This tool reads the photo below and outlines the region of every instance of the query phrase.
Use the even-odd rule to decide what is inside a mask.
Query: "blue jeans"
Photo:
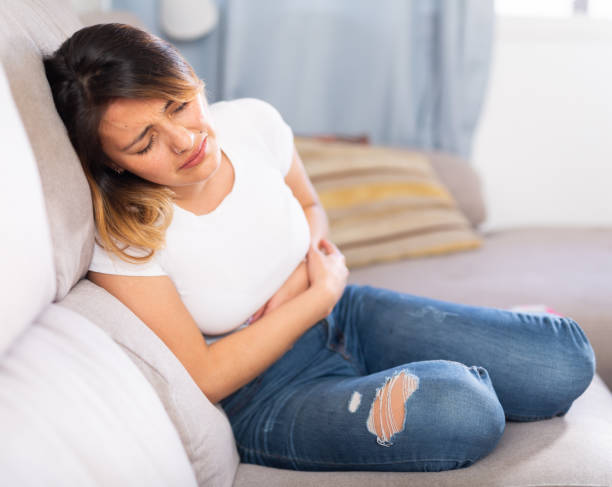
[[[221,402],[233,429],[242,462],[299,470],[437,471],[467,467],[494,450],[504,431],[506,421],[531,421],[565,415],[574,400],[584,392],[595,374],[595,356],[585,333],[573,319],[551,315],[538,315],[451,303],[369,286],[348,285],[332,313],[309,329],[290,350],[261,375]]]

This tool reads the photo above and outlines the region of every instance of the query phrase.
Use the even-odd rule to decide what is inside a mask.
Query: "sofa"
[[[0,4],[0,139],[3,149],[3,176],[0,180],[0,213],[2,222],[0,300],[0,484],[10,486],[256,486],[319,485],[451,486],[612,485],[612,312],[607,308],[612,274],[612,229],[544,228],[483,232],[483,245],[478,249],[433,257],[408,259],[354,269],[348,281],[470,304],[499,307],[542,303],[579,321],[596,351],[597,373],[586,391],[563,417],[528,423],[509,422],[495,451],[468,468],[435,473],[297,472],[240,463],[228,419],[220,407],[209,402],[165,344],[123,304],[84,277],[92,254],[94,229],[89,189],[49,91],[41,59],[82,25],[67,0],[4,0]],[[476,227],[485,217],[477,174],[468,165],[437,154],[431,162]]]

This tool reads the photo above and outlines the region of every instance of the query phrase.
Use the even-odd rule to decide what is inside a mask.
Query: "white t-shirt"
[[[173,219],[166,233],[166,245],[146,264],[130,264],[96,244],[89,269],[101,273],[137,276],[169,275],[188,310],[209,342],[215,341],[212,337],[226,334],[246,325],[245,321],[276,292],[306,256],[310,239],[308,223],[301,206],[284,180],[292,162],[293,148],[293,134],[276,109],[264,101],[251,98],[243,98],[209,105],[219,144],[233,166],[235,178],[233,187],[216,209],[207,214],[198,216],[175,205]],[[130,248],[132,255],[145,255],[142,249]]]

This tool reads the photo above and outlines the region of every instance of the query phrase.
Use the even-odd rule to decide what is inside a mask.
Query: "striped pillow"
[[[295,137],[296,146],[309,176],[328,215],[330,226],[330,238],[345,255],[347,266],[353,268],[373,263],[392,261],[402,258],[428,256],[481,247],[481,241],[447,189],[437,178],[426,156],[421,153],[404,149],[372,146],[337,141],[329,142],[303,137]]]

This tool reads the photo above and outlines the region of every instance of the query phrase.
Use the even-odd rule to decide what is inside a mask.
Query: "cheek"
[[[151,154],[150,156],[139,158],[139,160],[132,160],[130,166],[133,173],[145,179],[159,183],[164,183],[159,178],[163,179],[167,175],[170,165],[168,162],[168,158],[163,156],[163,154]]]
[[[160,152],[151,156],[147,162],[143,165],[143,169],[152,174],[166,173],[171,165],[169,162],[170,158],[166,155]]]
[[[207,106],[202,109],[198,115],[198,121],[199,125],[205,127],[209,133],[216,133],[216,128],[213,119]]]

